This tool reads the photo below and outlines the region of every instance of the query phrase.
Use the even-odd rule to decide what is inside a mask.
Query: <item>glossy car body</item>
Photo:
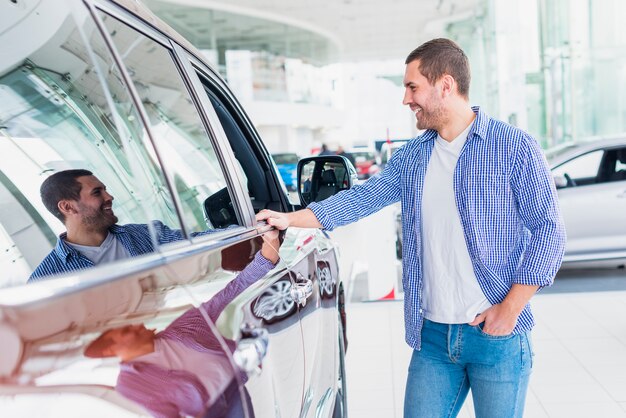
[[[293,153],[278,153],[276,154],[272,154],[272,157],[286,186],[289,191],[294,191],[297,187],[297,166],[299,158],[297,154]]]
[[[155,375],[178,376],[207,412],[205,416],[222,416],[214,408],[242,407],[241,417],[346,417],[343,358],[345,315],[342,309],[343,287],[338,271],[336,245],[320,230],[291,228],[284,236],[278,265],[268,273],[242,285],[240,273],[255,260],[269,226],[255,222],[254,213],[264,208],[286,211],[297,209],[289,202],[273,161],[244,111],[217,72],[204,63],[199,52],[136,1],[50,1],[22,0],[0,3],[0,39],[4,45],[0,65],[0,147],[2,151],[0,190],[4,207],[0,214],[3,275],[0,292],[0,417],[40,416],[87,417],[137,416],[174,406],[182,389],[168,377],[153,387]],[[49,174],[69,168],[90,168],[115,198],[113,207],[121,225],[146,224],[153,250],[142,255],[25,284],[30,273],[54,246],[64,226],[45,210],[39,198],[39,185]],[[164,335],[183,335],[188,344],[178,349],[211,354],[198,370],[177,373],[174,366],[120,363],[117,358],[86,358],[84,352],[103,332],[143,325]],[[181,233],[180,239],[162,243],[157,238],[155,219]],[[122,371],[131,368],[136,384],[133,398],[120,391]],[[196,319],[192,328],[181,327],[181,320],[191,316]],[[198,335],[213,344],[197,348]]]

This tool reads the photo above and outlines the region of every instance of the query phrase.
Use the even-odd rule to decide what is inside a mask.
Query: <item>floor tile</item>
[[[533,301],[537,325],[533,332],[535,358],[524,418],[626,417],[626,314],[626,292],[597,292],[589,294],[552,294],[538,295]],[[394,417],[401,418],[407,369],[413,350],[404,343],[403,302],[363,303],[349,305],[348,335],[351,343],[347,361],[349,410],[352,417]],[[464,418],[474,418],[472,400],[468,397],[458,416]],[[358,380],[350,383],[351,378]]]
[[[549,417],[580,418],[626,418],[626,412],[618,404],[604,403],[546,403],[544,406]]]

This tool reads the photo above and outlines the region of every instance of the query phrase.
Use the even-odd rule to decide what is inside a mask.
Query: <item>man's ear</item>
[[[441,78],[441,82],[442,92],[443,96],[446,97],[450,95],[455,92],[456,86],[456,82],[452,76],[448,74],[444,74]]]
[[[66,217],[69,215],[77,213],[77,211],[74,205],[74,202],[70,200],[62,200],[58,202],[57,206],[60,212]]]

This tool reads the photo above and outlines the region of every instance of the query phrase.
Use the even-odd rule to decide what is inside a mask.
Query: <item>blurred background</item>
[[[406,56],[421,43],[438,36],[454,39],[468,54],[472,70],[470,103],[481,106],[488,114],[530,132],[544,147],[557,184],[569,239],[566,260],[578,267],[590,265],[579,263],[610,258],[609,267],[622,267],[626,258],[626,84],[626,32],[621,28],[626,18],[626,2],[619,0],[317,0],[144,0],[155,14],[193,43],[222,74],[250,116],[275,161],[294,203],[300,202],[295,191],[297,159],[321,153],[347,153],[362,180],[378,172],[397,148],[418,134],[413,113],[401,103],[404,92],[402,84]],[[395,299],[401,291],[401,215],[398,207],[389,207],[368,219],[332,233],[342,248],[342,268],[355,300]]]
[[[294,153],[300,156],[318,152],[323,143],[334,151],[341,144],[346,150],[360,145],[380,152],[382,142],[412,138],[417,134],[413,115],[401,107],[404,60],[408,53],[425,41],[435,37],[448,37],[459,43],[469,56],[473,73],[470,94],[471,103],[480,105],[491,115],[527,130],[547,148],[566,142],[617,135],[626,132],[626,32],[622,29],[626,8],[624,0],[512,0],[508,1],[484,0],[320,0],[313,2],[298,0],[145,0],[155,13],[198,47],[227,80],[250,115],[271,153]]]

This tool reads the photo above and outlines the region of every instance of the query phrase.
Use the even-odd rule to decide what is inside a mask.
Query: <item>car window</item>
[[[626,148],[607,149],[602,165],[600,177],[602,181],[610,182],[617,181],[622,181],[626,180]]]
[[[254,133],[239,109],[235,101],[218,86],[208,79],[200,70],[198,75],[213,106],[222,128],[242,172],[242,176],[245,180],[245,185],[253,208],[256,213],[262,209],[285,210],[279,197],[283,192],[278,188],[278,179],[280,175],[274,165],[265,158],[267,153],[263,146],[256,138]]]
[[[570,185],[583,185],[596,183],[597,176],[598,176],[602,159],[604,152],[603,150],[596,150],[577,157],[564,163],[553,169],[553,174],[559,176],[572,179],[568,181]]]
[[[39,190],[43,181],[54,174],[67,169],[88,169],[102,182],[113,197],[113,209],[119,224],[145,224],[152,219],[162,219],[175,227],[177,217],[167,210],[169,195],[148,144],[144,144],[144,130],[124,84],[98,30],[89,18],[87,9],[77,8],[73,11],[62,1],[57,6],[39,5],[56,8],[43,30],[34,32],[28,25],[17,25],[2,33],[2,43],[18,45],[3,61],[0,76],[0,192],[3,204],[0,214],[0,267],[3,271],[0,287],[24,283],[57,244],[57,237],[66,230],[65,225],[44,207]],[[151,252],[153,236],[147,232],[141,254]],[[89,262],[78,258],[71,270],[89,267]],[[43,270],[42,276],[61,272],[60,267]]]
[[[114,18],[102,13],[102,20],[119,52],[138,93],[147,115],[157,150],[162,157],[162,163],[178,199],[186,229],[189,233],[199,233],[238,224],[225,178],[215,149],[210,139],[169,49]],[[209,222],[206,215],[214,209],[219,216],[220,210],[225,216],[217,221]]]
[[[356,151],[351,153],[354,158],[356,163],[374,162],[375,160],[375,155],[373,152],[365,151]]]

